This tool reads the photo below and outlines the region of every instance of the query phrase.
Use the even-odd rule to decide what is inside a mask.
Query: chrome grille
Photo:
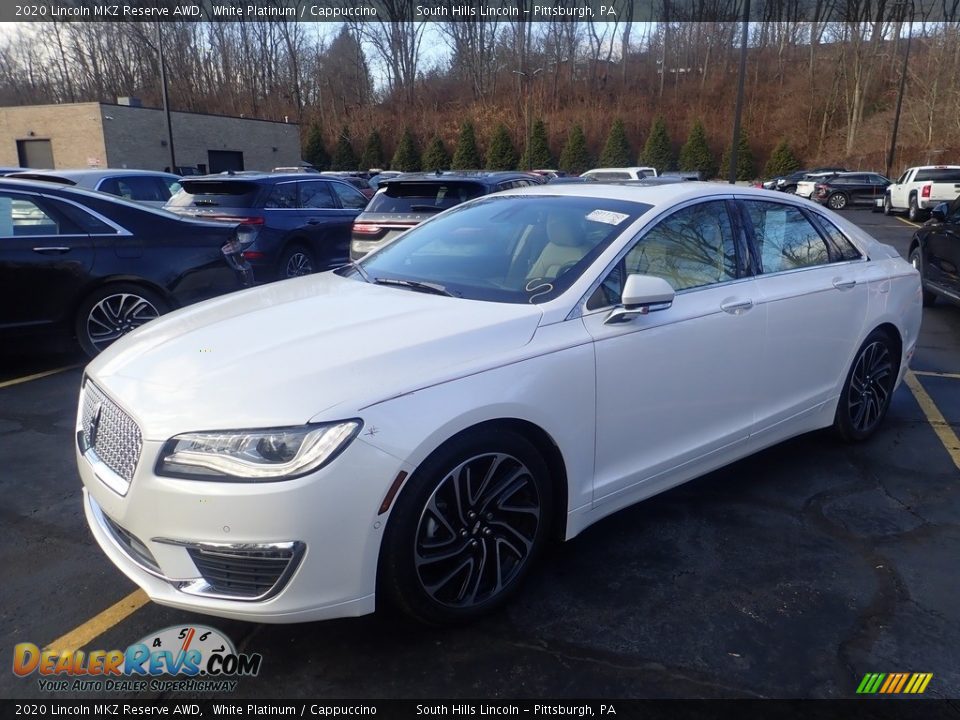
[[[142,438],[140,430],[135,421],[91,382],[87,381],[84,386],[82,401],[81,424],[79,430],[82,434],[85,448],[92,448],[100,460],[109,468],[129,484],[133,477],[142,450]]]

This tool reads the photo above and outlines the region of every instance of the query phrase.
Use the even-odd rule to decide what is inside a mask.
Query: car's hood
[[[139,421],[145,439],[164,440],[172,434],[197,429],[255,428],[304,423],[322,412],[324,418],[353,417],[369,404],[500,364],[531,340],[542,314],[536,306],[472,301],[374,285],[326,273],[277,283],[221,297],[170,314],[121,339],[88,365],[88,374]]]

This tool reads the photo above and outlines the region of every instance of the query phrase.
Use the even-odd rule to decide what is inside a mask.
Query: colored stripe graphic
[[[863,677],[856,690],[856,694],[920,694],[924,692],[932,679],[933,673],[867,673]]]

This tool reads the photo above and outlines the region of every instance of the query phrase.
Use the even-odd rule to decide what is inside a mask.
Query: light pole
[[[162,103],[165,119],[168,141],[170,157],[170,173],[176,173],[175,153],[168,95],[168,88],[166,76],[164,55],[163,51],[162,22],[157,22],[157,38],[160,72],[162,95]]]
[[[736,184],[738,157],[738,148],[740,136],[742,111],[746,65],[750,4],[750,0],[744,0],[744,10],[742,26],[742,33],[737,94],[732,143],[730,157],[730,163],[728,179],[730,184]]]
[[[544,71],[542,67],[530,72],[518,70],[511,71],[525,78],[526,86],[525,119],[525,138],[526,142],[525,153],[527,160],[527,170],[532,170],[531,144],[532,140],[531,105],[531,84],[533,77]]]
[[[900,9],[900,20],[902,24],[902,13],[909,4],[910,14],[908,25],[908,34],[902,67],[895,112],[891,141],[886,161],[885,176],[890,177],[894,161],[898,133],[909,60],[912,34],[912,22],[915,9],[913,0],[906,2],[902,0],[894,5]]]

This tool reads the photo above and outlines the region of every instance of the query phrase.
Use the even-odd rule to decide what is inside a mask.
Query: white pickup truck
[[[942,165],[938,166],[922,166],[909,168],[892,184],[887,189],[882,202],[884,214],[888,215],[894,212],[907,210],[910,221],[918,222],[925,219],[932,208],[942,202],[950,202],[960,196],[960,165]]]

